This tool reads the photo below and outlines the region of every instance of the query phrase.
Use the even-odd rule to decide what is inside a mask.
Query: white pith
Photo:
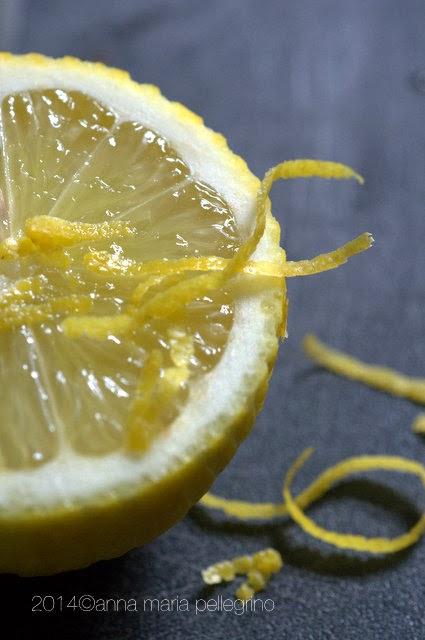
[[[3,472],[0,476],[0,509],[9,514],[29,509],[43,510],[80,503],[98,496],[108,496],[130,491],[158,479],[208,443],[209,437],[227,426],[256,389],[256,382],[264,376],[267,356],[276,340],[276,329],[274,315],[264,309],[264,303],[272,303],[276,293],[268,291],[239,300],[235,307],[234,322],[226,349],[218,365],[191,388],[190,398],[181,414],[166,433],[156,439],[148,452],[137,458],[119,452],[104,457],[83,457],[70,450],[65,450],[53,461],[33,470]],[[232,209],[239,226],[246,234],[254,217],[256,185],[252,179],[241,179],[241,173],[233,164],[229,152],[212,143],[210,132],[183,118],[177,120],[173,105],[148,88],[145,93],[135,86],[120,83],[104,76],[53,63],[45,66],[12,64],[13,68],[0,62],[0,102],[9,93],[38,89],[56,88],[82,91],[108,105],[124,120],[137,120],[162,135],[190,167],[195,178],[209,183],[224,197]],[[255,254],[256,259],[278,260],[281,256],[269,217],[269,224]]]

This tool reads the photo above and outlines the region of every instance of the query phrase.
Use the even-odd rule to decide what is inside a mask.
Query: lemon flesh
[[[37,251],[0,262],[1,303],[5,318],[0,335],[1,354],[0,387],[19,390],[8,395],[2,403],[3,419],[0,428],[0,460],[3,468],[26,468],[48,462],[69,446],[84,455],[103,455],[124,447],[131,405],[146,358],[155,347],[164,353],[163,371],[170,362],[170,320],[144,322],[129,338],[114,335],[113,322],[102,343],[87,337],[69,339],[59,325],[66,315],[89,311],[94,316],[119,316],[129,304],[137,284],[112,272],[104,276],[86,270],[83,260],[97,251],[139,262],[211,254],[228,258],[234,252],[239,240],[232,210],[213,188],[195,179],[187,165],[161,136],[137,122],[120,122],[116,114],[82,92],[49,89],[11,94],[3,99],[1,107],[2,156],[2,234],[7,243],[20,238],[32,217],[46,216],[72,222],[95,223],[126,221],[134,232],[123,238],[62,241],[60,260],[53,250],[59,250],[49,225]],[[172,322],[173,329],[194,339],[190,362],[190,379],[211,369],[219,358],[231,326],[233,302],[223,289],[186,307]],[[175,416],[176,407],[168,405],[156,419],[158,431]],[[59,300],[70,301],[67,310],[51,306]],[[18,294],[24,284],[25,295]],[[45,314],[34,311],[48,308]]]

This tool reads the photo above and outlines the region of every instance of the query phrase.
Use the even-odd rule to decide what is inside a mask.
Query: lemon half
[[[47,574],[80,567],[115,556],[151,540],[180,519],[207,490],[247,434],[264,397],[284,318],[285,280],[234,278],[190,300],[176,294],[198,284],[200,275],[195,268],[183,275],[163,268],[175,261],[212,256],[229,262],[253,229],[259,183],[242,160],[229,150],[224,138],[205,127],[201,119],[179,104],[167,101],[154,86],[136,84],[124,72],[69,58],[55,60],[36,55],[0,55],[0,395],[0,571],[29,575]],[[251,260],[283,265],[286,256],[279,246],[279,227],[268,209],[265,230]]]

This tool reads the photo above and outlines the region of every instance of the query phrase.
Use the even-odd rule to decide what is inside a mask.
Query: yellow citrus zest
[[[149,446],[155,434],[155,415],[152,415],[152,409],[155,408],[154,395],[155,389],[160,376],[161,368],[163,361],[162,353],[158,349],[154,349],[148,356],[142,370],[128,421],[127,438],[127,448],[129,452],[140,452],[146,450]]]
[[[235,593],[236,598],[243,600],[248,600],[257,592],[264,589],[270,578],[274,574],[280,571],[283,565],[281,554],[276,549],[270,548],[266,548],[252,555],[248,555],[238,556],[230,560],[221,561],[210,566],[206,569],[202,571],[202,577],[204,582],[209,585],[213,585],[233,581],[237,575],[246,575],[247,581],[241,584],[238,588]]]
[[[369,233],[364,233],[337,249],[328,253],[322,254],[308,260],[292,261],[287,262],[283,265],[284,277],[291,277],[311,275],[336,268],[346,263],[349,258],[368,249],[372,246],[374,241],[373,236]]]
[[[127,451],[136,454],[146,450],[160,431],[160,417],[161,409],[169,406],[176,402],[180,394],[184,394],[190,374],[190,361],[194,353],[193,339],[183,331],[173,328],[168,331],[169,338],[171,366],[164,366],[164,355],[157,348],[149,355],[140,375],[140,379],[128,422],[127,441]]]
[[[127,334],[132,326],[133,318],[126,314],[118,314],[107,316],[83,315],[77,316],[70,316],[64,319],[61,324],[62,329],[67,337],[72,338],[87,337],[98,340],[106,340],[111,334],[119,337]]]
[[[282,503],[254,503],[231,500],[208,493],[201,499],[201,503],[210,508],[218,509],[241,520],[258,519],[270,519],[275,517],[289,515],[304,531],[322,541],[340,548],[377,554],[384,553],[394,553],[416,543],[425,531],[425,513],[420,519],[407,533],[395,538],[367,538],[362,536],[329,531],[319,526],[304,514],[304,509],[319,499],[337,482],[348,475],[361,472],[376,470],[396,471],[418,476],[425,486],[425,468],[421,463],[396,456],[360,456],[347,459],[326,470],[306,489],[294,499],[290,490],[293,479],[306,460],[312,453],[314,449],[307,449],[296,461],[287,473],[284,483]]]
[[[366,364],[355,358],[327,346],[312,335],[307,335],[304,340],[303,345],[305,353],[315,362],[325,368],[337,374],[362,383],[393,395],[406,398],[421,404],[425,404],[425,379],[406,376],[390,368]]]
[[[44,250],[49,249],[55,249],[80,243],[80,242],[102,240],[108,239],[113,240],[134,236],[138,233],[136,228],[128,222],[124,221],[107,221],[99,223],[94,223],[74,222],[51,216],[41,215],[28,218],[25,224],[25,231],[27,236],[35,245]]]
[[[139,263],[108,252],[89,252],[84,258],[84,264],[90,270],[100,274],[113,274],[137,279],[155,275],[156,277],[193,271],[222,271],[228,267],[231,260],[214,256],[184,258],[175,260],[154,260],[143,263]],[[373,244],[373,236],[368,233],[364,233],[335,250],[306,260],[277,263],[265,261],[249,261],[239,269],[237,273],[275,278],[292,277],[311,275],[336,268],[346,263],[349,258],[370,248]]]
[[[425,531],[425,514],[423,514],[417,523],[406,533],[392,539],[383,537],[370,538],[359,535],[343,533],[328,530],[316,524],[312,519],[308,518],[294,500],[291,493],[291,484],[297,473],[312,453],[314,449],[307,449],[299,457],[288,471],[284,483],[283,494],[286,506],[292,519],[308,534],[318,539],[341,549],[346,549],[374,554],[386,554],[395,553],[416,543]],[[337,482],[343,478],[354,473],[375,470],[395,471],[415,475],[425,484],[425,467],[418,462],[395,456],[370,456],[366,455],[347,459],[330,468],[320,475],[315,483],[315,500],[322,496]]]

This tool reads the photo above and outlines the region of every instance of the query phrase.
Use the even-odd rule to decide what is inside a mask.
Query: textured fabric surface
[[[424,461],[425,442],[411,433],[410,425],[419,408],[320,371],[306,360],[299,345],[305,332],[314,332],[325,341],[369,361],[386,364],[415,375],[425,375],[424,307],[425,83],[425,6],[422,0],[326,0],[318,1],[198,0],[110,0],[106,2],[34,0],[19,3],[20,11],[9,9],[15,3],[2,0],[0,44],[18,52],[36,50],[51,55],[71,54],[128,69],[137,80],[156,83],[171,99],[177,99],[204,116],[208,125],[224,133],[232,147],[246,159],[257,175],[283,159],[311,156],[349,163],[366,177],[366,186],[302,181],[273,188],[273,210],[281,222],[289,259],[307,257],[332,248],[367,229],[375,233],[376,247],[337,271],[289,283],[290,304],[289,339],[282,345],[266,403],[252,433],[215,485],[215,492],[237,498],[279,500],[282,473],[306,446],[315,446],[316,453],[296,482],[296,491],[306,485],[319,471],[345,457],[365,453],[400,454]],[[27,629],[16,631],[20,639],[39,632],[51,637],[108,640],[164,638],[287,638],[291,640],[359,639],[418,640],[425,637],[424,588],[424,541],[411,550],[389,558],[373,558],[340,553],[305,536],[294,524],[240,526],[217,514],[196,508],[186,519],[149,546],[79,572],[43,579],[0,578],[2,620],[13,607],[16,622]],[[319,522],[330,528],[372,535],[396,535],[412,524],[422,504],[422,487],[400,476],[376,474],[344,483],[310,511]],[[282,550],[286,565],[263,595],[274,600],[273,612],[194,612],[194,599],[232,595],[233,587],[203,590],[199,569],[221,559],[270,545]],[[137,598],[140,612],[75,612],[31,614],[32,596],[50,594],[68,599],[86,593],[98,598]],[[190,612],[142,612],[143,598],[173,598],[177,596],[191,601]]]

